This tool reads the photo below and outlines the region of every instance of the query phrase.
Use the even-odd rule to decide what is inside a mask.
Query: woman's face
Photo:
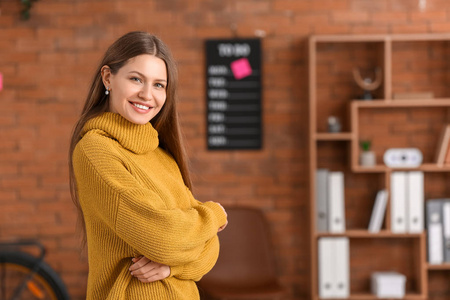
[[[110,92],[109,111],[119,114],[130,122],[137,124],[145,124],[155,117],[161,109],[166,101],[167,73],[165,62],[163,60],[152,55],[144,54],[130,59],[116,74],[112,74],[108,66],[102,67],[102,75],[105,86],[109,88]]]

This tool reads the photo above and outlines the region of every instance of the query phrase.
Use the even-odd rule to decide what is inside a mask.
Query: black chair
[[[220,256],[215,266],[198,284],[202,300],[213,299],[221,300],[242,299],[280,299],[285,294],[285,290],[279,283],[276,272],[275,260],[271,244],[271,240],[267,223],[261,211],[252,208],[226,207],[229,223],[226,229],[219,233],[220,245]]]

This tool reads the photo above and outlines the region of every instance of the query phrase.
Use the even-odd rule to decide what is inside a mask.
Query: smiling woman
[[[176,107],[177,70],[168,48],[156,37],[144,32],[131,32],[118,39],[107,51],[96,72],[80,118],[74,129],[69,155],[69,163],[72,197],[78,210],[88,249],[89,273],[86,299],[190,299],[200,299],[195,282],[212,269],[218,257],[219,246],[217,233],[227,226],[227,215],[222,206],[215,202],[201,203],[194,198],[190,190],[191,184],[180,133]]]

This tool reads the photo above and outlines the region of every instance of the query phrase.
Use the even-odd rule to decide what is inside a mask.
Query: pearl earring
[[[106,87],[105,95],[109,95],[110,91],[109,93],[109,87]]]

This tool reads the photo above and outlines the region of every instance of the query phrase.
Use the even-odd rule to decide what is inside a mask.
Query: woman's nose
[[[143,99],[148,101],[152,99],[152,90],[150,85],[145,84],[142,88],[139,93],[139,97],[141,97]]]

